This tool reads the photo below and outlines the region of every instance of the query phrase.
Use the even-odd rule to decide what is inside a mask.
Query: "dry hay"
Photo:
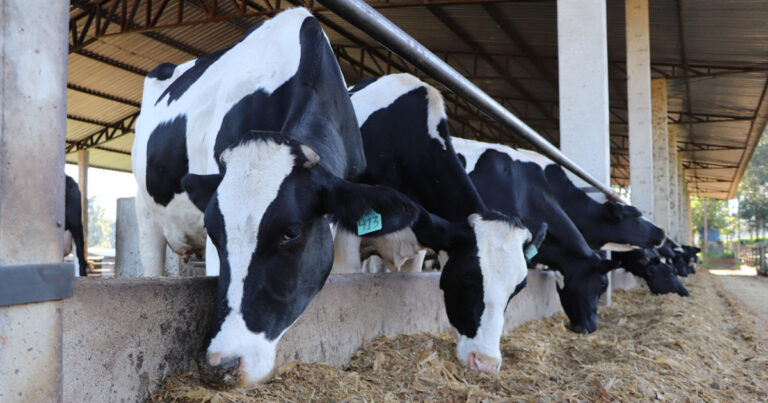
[[[599,321],[601,327],[595,334],[584,336],[571,333],[564,328],[565,315],[528,323],[516,329],[502,340],[503,366],[498,375],[469,372],[454,359],[454,342],[449,334],[405,336],[377,339],[358,350],[344,370],[321,364],[290,363],[277,370],[274,379],[245,394],[208,387],[190,373],[167,377],[152,394],[150,401],[247,402],[269,400],[292,401],[413,401],[417,400],[454,401],[506,400],[523,401],[635,401],[640,400],[699,401],[768,401],[768,349],[760,341],[740,306],[725,297],[716,287],[712,276],[702,270],[687,285],[693,295],[689,299],[671,295],[656,297],[641,289],[614,292],[614,306],[601,310]]]

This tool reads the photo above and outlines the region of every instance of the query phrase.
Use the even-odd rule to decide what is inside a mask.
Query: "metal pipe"
[[[442,84],[448,89],[471,103],[479,109],[508,128],[516,131],[539,151],[593,186],[603,193],[609,198],[626,203],[622,198],[607,186],[598,181],[563,154],[555,147],[499,103],[414,39],[385,17],[361,0],[319,0],[325,7],[362,31],[402,58],[429,75]]]

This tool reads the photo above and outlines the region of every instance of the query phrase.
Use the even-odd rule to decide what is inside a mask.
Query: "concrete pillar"
[[[681,237],[678,230],[679,226],[678,208],[679,200],[679,183],[678,168],[679,164],[677,146],[677,131],[678,127],[675,125],[668,125],[668,141],[669,181],[669,196],[668,200],[669,218],[669,225],[667,229],[668,236],[677,241],[680,241]]]
[[[678,231],[679,241],[683,243],[690,243],[687,236],[687,214],[685,210],[686,190],[687,184],[685,180],[685,171],[682,163],[682,159],[678,158],[678,202],[677,206],[678,216]]]
[[[557,6],[560,119],[560,147],[562,152],[598,180],[606,185],[610,185],[609,103],[608,90],[608,68],[606,22],[606,5],[604,0],[558,0]],[[583,180],[569,174],[570,178],[579,186],[589,186]],[[598,200],[604,200],[602,193],[589,193]]]
[[[117,199],[116,219],[116,239],[115,274],[117,278],[143,277],[139,248],[138,227],[135,206],[135,198],[130,198],[121,198]]]
[[[609,98],[606,4],[604,0],[557,0],[558,57],[560,124],[560,147],[563,153],[604,185],[610,185]],[[583,180],[569,173],[571,180],[579,187],[590,187]],[[604,301],[605,305],[610,305],[612,287],[608,286]],[[590,196],[600,201],[605,201],[604,194],[597,192],[589,192]]]
[[[135,206],[135,198],[121,198],[117,200],[116,237],[116,255],[115,270],[117,278],[146,277],[141,263],[138,236],[138,227]],[[173,277],[182,277],[205,276],[205,269],[204,264],[193,258],[187,262],[180,256],[166,246],[166,257],[163,275]]]
[[[81,194],[81,203],[82,219],[84,242],[84,255],[87,260],[88,254],[88,236],[89,232],[88,201],[88,181],[89,155],[88,150],[78,150],[78,159],[79,177],[78,184]]]
[[[627,91],[628,113],[631,202],[636,207],[649,219],[654,220],[654,208],[653,157],[652,138],[650,52],[649,25],[648,0],[626,0],[625,9],[626,24],[627,72]]]
[[[0,122],[0,266],[48,263],[60,263],[63,257],[62,242],[64,219],[64,141],[66,122],[66,93],[67,43],[69,11],[67,2],[40,0],[0,0]],[[61,300],[0,307],[0,402],[61,401],[62,385],[62,337]]]
[[[691,197],[690,190],[686,188],[685,204],[686,226],[686,231],[689,245],[693,240],[692,216],[691,205]]]
[[[665,78],[653,79],[651,83],[652,92],[653,160],[654,213],[654,222],[665,229],[671,228],[669,219],[670,213],[669,205],[670,195],[669,158],[669,148],[667,93],[667,83]]]

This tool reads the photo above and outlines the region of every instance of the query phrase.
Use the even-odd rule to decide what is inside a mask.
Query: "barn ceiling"
[[[129,172],[134,123],[140,107],[143,76],[161,62],[177,64],[229,45],[253,25],[285,8],[303,5],[313,11],[326,30],[349,84],[363,77],[406,71],[431,81],[407,63],[313,1],[291,0],[71,0],[67,113],[67,162],[77,162],[77,149],[89,149],[91,166]],[[680,151],[690,192],[720,199],[732,197],[768,119],[768,103],[765,98],[768,81],[768,2],[761,0],[650,0],[652,76],[668,78],[669,122],[677,127]],[[377,0],[369,3],[556,145],[559,141],[556,0]],[[613,184],[629,185],[625,50],[624,0],[607,0],[611,119],[611,174]],[[526,147],[514,132],[508,131],[454,95],[445,91],[452,134]]]

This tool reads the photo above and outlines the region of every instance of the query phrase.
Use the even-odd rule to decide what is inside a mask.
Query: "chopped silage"
[[[412,401],[416,400],[453,401],[509,400],[520,401],[625,401],[648,400],[683,401],[768,401],[768,349],[755,332],[749,316],[742,313],[743,308],[720,291],[711,275],[702,270],[686,284],[693,296],[684,299],[675,295],[655,296],[640,288],[613,293],[614,305],[600,310],[600,329],[592,335],[578,335],[565,330],[565,315],[530,322],[515,329],[502,340],[503,365],[500,374],[490,375],[467,370],[455,359],[453,337],[448,334],[434,335],[426,334],[374,339],[363,346],[342,370],[322,364],[290,363],[278,369],[270,381],[249,392],[221,389],[205,384],[193,373],[170,376],[160,382],[149,401],[161,402],[251,402],[268,400],[291,401]]]

